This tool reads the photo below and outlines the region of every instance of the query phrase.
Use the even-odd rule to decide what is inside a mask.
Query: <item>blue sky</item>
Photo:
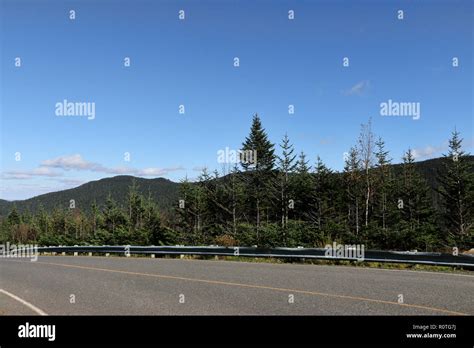
[[[411,146],[419,160],[440,156],[454,127],[461,131],[470,152],[473,144],[473,1],[326,1],[273,1],[267,0],[205,1],[50,1],[0,0],[1,48],[0,108],[1,124],[1,199],[22,199],[43,193],[77,186],[84,182],[123,173],[148,177],[165,177],[175,181],[198,177],[200,168],[220,169],[216,153],[223,148],[238,149],[248,133],[253,113],[259,114],[271,140],[277,144],[287,132],[297,151],[304,150],[312,164],[318,154],[331,169],[342,170],[343,154],[355,143],[361,124],[372,118],[374,132],[383,138],[394,162],[399,162],[403,152]],[[388,100],[420,103],[421,117],[417,120],[407,117],[382,117],[379,104]],[[55,116],[55,104],[64,100],[75,102],[95,102],[96,118]],[[131,67],[123,67],[124,57],[131,57]],[[343,67],[342,57],[349,57],[350,67]],[[452,67],[452,57],[459,57],[459,67]],[[76,20],[69,20],[69,10],[76,11]],[[288,10],[295,10],[295,19],[288,20]],[[397,19],[397,10],[404,10],[404,20]],[[179,20],[177,12],[185,10],[185,20]],[[178,113],[179,104],[185,105],[185,115]],[[130,152],[131,162],[124,161],[124,152]],[[21,57],[21,67],[15,67],[15,57]],[[234,67],[234,57],[240,58],[240,67]],[[294,105],[295,114],[288,114],[289,104]],[[19,151],[21,160],[14,158]]]

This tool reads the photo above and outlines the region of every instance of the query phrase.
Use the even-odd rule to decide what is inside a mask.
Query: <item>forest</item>
[[[278,145],[271,143],[258,115],[254,115],[250,131],[240,148],[242,153],[256,153],[256,163],[244,162],[224,165],[222,171],[210,172],[204,169],[197,180],[183,179],[179,186],[178,199],[165,209],[158,205],[152,195],[143,193],[135,181],[128,187],[126,198],[119,202],[110,195],[102,205],[95,202],[88,208],[77,206],[21,211],[14,206],[7,215],[0,219],[0,242],[31,243],[42,245],[205,245],[279,247],[323,247],[334,242],[342,244],[364,244],[366,249],[435,251],[451,251],[454,246],[463,251],[474,247],[474,160],[464,149],[460,132],[454,130],[450,136],[448,149],[435,173],[434,184],[430,184],[417,168],[412,148],[407,148],[400,164],[394,165],[383,139],[373,134],[371,121],[361,125],[360,135],[346,154],[344,171],[336,172],[327,167],[319,157],[311,164],[304,152],[297,153],[286,134]]]

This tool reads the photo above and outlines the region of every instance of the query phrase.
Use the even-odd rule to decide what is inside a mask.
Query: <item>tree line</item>
[[[474,247],[474,174],[473,163],[463,149],[460,133],[455,130],[450,137],[448,153],[444,155],[442,167],[436,174],[436,185],[433,190],[416,167],[413,151],[407,148],[400,166],[394,166],[382,138],[374,136],[370,120],[362,126],[356,142],[345,155],[344,169],[340,174],[328,168],[319,157],[311,164],[304,151],[297,154],[287,134],[278,145],[271,143],[258,115],[254,115],[250,132],[242,144],[241,151],[253,151],[257,161],[228,164],[221,172],[204,169],[196,181],[182,180],[178,200],[171,211],[160,211],[151,197],[140,194],[135,183],[129,187],[126,202],[116,202],[109,197],[103,207],[93,203],[89,213],[77,209],[57,209],[47,213],[43,208],[36,214],[20,213],[14,208],[0,223],[0,240],[22,243],[30,242],[45,245],[97,244],[138,245],[255,245],[263,247],[288,246],[320,247],[333,242],[352,244],[364,244],[369,249],[427,250],[450,250],[454,247],[465,249]]]

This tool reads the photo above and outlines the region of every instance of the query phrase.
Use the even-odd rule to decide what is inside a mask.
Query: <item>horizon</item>
[[[473,146],[472,13],[470,1],[415,3],[408,1],[386,2],[363,1],[356,9],[337,2],[295,3],[286,0],[269,6],[265,1],[245,2],[238,5],[213,1],[169,3],[145,0],[112,2],[64,4],[57,0],[46,2],[4,0],[2,4],[1,101],[1,177],[0,198],[9,201],[28,199],[42,194],[74,188],[88,182],[122,174],[146,178],[162,177],[177,183],[186,177],[195,180],[203,167],[221,171],[216,152],[226,148],[238,150],[249,132],[253,115],[257,112],[278,155],[282,137],[287,133],[297,153],[304,151],[312,167],[318,155],[330,169],[342,170],[344,153],[355,144],[362,124],[372,119],[374,134],[384,139],[391,158],[396,164],[408,148],[412,148],[417,161],[440,157],[447,149],[447,142],[454,128],[460,131],[467,153]],[[394,116],[392,103],[406,104],[408,115]],[[404,19],[396,18],[399,7],[404,9]],[[294,10],[294,19],[288,19],[288,10]],[[184,20],[178,17],[183,8],[185,12]],[[69,18],[71,8],[75,11],[74,19]]]

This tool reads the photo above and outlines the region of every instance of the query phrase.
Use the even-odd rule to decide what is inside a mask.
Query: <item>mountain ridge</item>
[[[180,183],[162,177],[156,178],[145,178],[128,175],[118,175],[88,182],[73,188],[43,194],[23,200],[17,200],[11,201],[0,199],[0,217],[8,215],[14,205],[21,212],[28,211],[35,214],[41,206],[47,211],[51,211],[57,208],[67,208],[71,199],[75,199],[75,206],[80,209],[88,212],[94,200],[100,208],[103,205],[109,195],[120,205],[125,202],[129,187],[135,181],[138,186],[138,190],[146,197],[150,194],[152,198],[161,210],[169,210],[175,205],[178,199]],[[433,190],[437,185],[436,179],[436,175],[442,164],[442,162],[448,160],[444,157],[436,158],[415,162],[415,166]],[[402,165],[401,163],[390,165],[396,171],[400,170]],[[468,160],[474,162],[474,155],[467,156]],[[336,175],[342,172],[334,172]]]

